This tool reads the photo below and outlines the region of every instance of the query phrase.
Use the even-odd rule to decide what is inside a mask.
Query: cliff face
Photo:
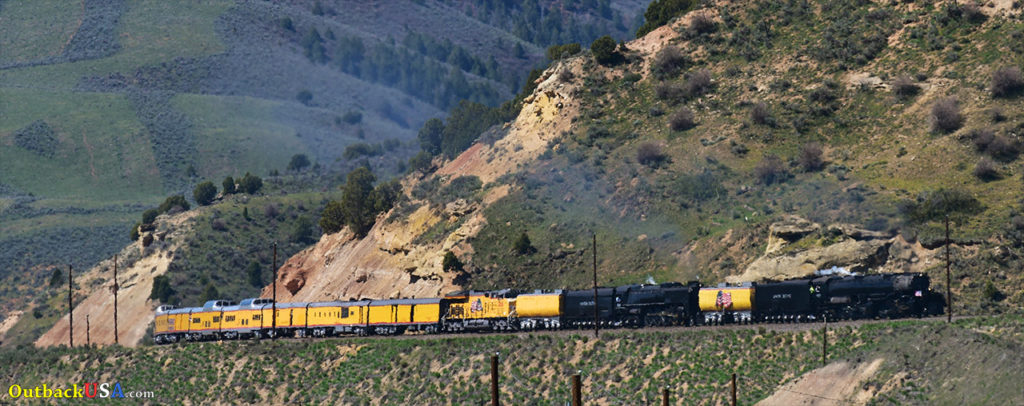
[[[563,131],[568,131],[580,107],[571,95],[578,87],[558,80],[558,73],[568,70],[575,75],[583,74],[577,59],[555,64],[544,73],[534,94],[527,98],[518,117],[501,128],[490,131],[504,135],[493,143],[481,142],[474,145],[454,159],[445,163],[431,175],[422,179],[411,176],[404,180],[403,185],[414,209],[410,214],[388,222],[391,213],[383,214],[365,238],[356,239],[346,231],[331,235],[324,235],[318,243],[287,260],[280,270],[277,290],[278,300],[343,300],[360,298],[426,297],[442,295],[459,287],[460,273],[442,270],[442,259],[446,251],[451,251],[464,260],[472,256],[473,250],[467,239],[474,237],[487,222],[482,210],[509,194],[511,185],[497,185],[486,189],[479,201],[457,200],[435,208],[428,201],[414,199],[409,191],[422,182],[439,181],[442,185],[459,176],[476,176],[485,185],[508,173],[518,170],[532,161]],[[440,227],[446,230],[439,238],[423,238],[424,234]],[[263,290],[263,298],[272,296],[271,285]]]
[[[120,285],[118,293],[118,339],[120,345],[135,346],[143,339],[154,315],[157,304],[150,299],[154,278],[165,273],[186,241],[185,236],[189,233],[198,209],[173,216],[160,216],[158,229],[154,231],[154,241],[147,247],[142,246],[142,238],[122,250],[118,255],[118,281]],[[76,346],[87,344],[87,339],[95,345],[109,345],[115,342],[114,332],[113,259],[107,259],[86,272],[75,276],[74,341]],[[69,316],[65,315],[35,342],[36,347],[69,344]]]

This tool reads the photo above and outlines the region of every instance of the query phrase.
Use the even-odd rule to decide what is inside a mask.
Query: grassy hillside
[[[301,340],[210,343],[128,349],[113,347],[85,349],[5,350],[0,355],[13,381],[24,387],[56,382],[78,382],[100,373],[109,382],[120,382],[126,390],[153,390],[155,403],[272,403],[295,402],[314,404],[467,404],[489,402],[489,355],[499,352],[502,402],[560,404],[570,399],[570,375],[580,371],[585,402],[643,404],[656,403],[662,388],[669,388],[677,404],[716,404],[728,402],[730,374],[738,373],[739,404],[752,404],[774,392],[776,388],[821,365],[821,330],[777,331],[772,326],[734,329],[651,331],[633,330],[605,331],[597,341],[587,332],[556,334],[549,333],[441,338],[413,338]],[[939,321],[900,321],[830,329],[830,362],[859,362],[883,357],[883,366],[862,385],[878,404],[929,404],[1001,402],[1016,403],[1024,400],[1016,385],[1022,377],[1019,367],[1024,321],[1019,315],[956,321],[952,326]],[[947,362],[956,364],[958,368],[944,368]]]
[[[304,154],[318,164],[316,173],[330,177],[353,168],[362,157],[344,157],[347,146],[357,143],[399,142],[404,146],[372,159],[372,164],[395,172],[415,148],[413,136],[426,119],[441,116],[460,98],[496,105],[521,86],[530,68],[543,61],[543,48],[558,41],[587,42],[610,29],[623,39],[641,6],[627,1],[611,10],[607,1],[552,14],[566,2],[546,1],[528,8],[503,9],[501,16],[532,22],[533,14],[547,15],[546,37],[524,37],[474,14],[479,2],[404,1],[375,4],[347,1],[241,2],[222,0],[176,5],[159,1],[85,1],[78,3],[11,0],[0,4],[0,152],[0,263],[0,281],[38,286],[51,266],[70,263],[83,268],[127,244],[127,230],[141,212],[171,194],[189,194],[196,183],[250,172],[261,175],[284,170],[294,154]],[[0,310],[14,308],[5,297],[0,297]]]
[[[1024,276],[1019,271],[1022,255],[1020,154],[1024,99],[1017,90],[1000,93],[1006,82],[992,82],[996,71],[1024,68],[1024,51],[1004,40],[1024,32],[1019,9],[997,11],[949,4],[830,3],[814,2],[722,3],[677,20],[663,37],[647,37],[647,43],[660,41],[646,61],[640,50],[620,50],[620,61],[606,66],[581,56],[582,75],[561,75],[558,80],[583,86],[575,95],[584,106],[571,131],[563,132],[536,160],[484,188],[513,185],[511,196],[487,208],[488,225],[472,241],[470,285],[479,288],[514,286],[586,286],[591,232],[598,236],[601,283],[699,279],[717,281],[738,273],[764,251],[769,225],[784,214],[797,214],[821,223],[852,223],[898,235],[931,249],[942,245],[942,217],[952,216],[954,292],[967,298],[956,305],[987,312],[994,303],[1024,304]],[[512,253],[512,244],[525,230],[536,250],[525,255]],[[928,269],[938,287],[944,285],[943,263],[935,260]],[[937,128],[937,118],[953,118],[954,128]],[[957,100],[951,111],[936,108],[951,96]],[[828,244],[823,237],[809,246]]]

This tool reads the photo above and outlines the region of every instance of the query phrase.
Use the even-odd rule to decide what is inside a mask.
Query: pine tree
[[[521,255],[532,253],[535,250],[526,232],[524,231],[515,242],[513,248],[515,252]]]

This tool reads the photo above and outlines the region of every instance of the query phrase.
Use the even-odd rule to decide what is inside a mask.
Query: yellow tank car
[[[520,327],[524,329],[531,329],[540,327],[545,328],[556,328],[560,327],[560,317],[563,311],[563,295],[560,290],[552,292],[544,292],[538,291],[534,293],[518,295],[515,300],[515,315],[518,319]]]
[[[700,310],[704,313],[705,324],[716,324],[734,322],[751,322],[751,312],[754,299],[754,286],[747,284],[740,286],[731,286],[705,287],[700,289],[698,296]]]

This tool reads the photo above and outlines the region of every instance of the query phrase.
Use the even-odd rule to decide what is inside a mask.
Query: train
[[[535,290],[457,291],[438,298],[275,303],[269,298],[249,298],[236,303],[228,300],[210,300],[201,307],[178,308],[162,304],[155,311],[153,340],[160,345],[176,342],[284,337],[310,337],[420,334],[589,328],[595,325],[606,328],[641,328],[649,326],[683,326],[860,319],[922,317],[943,314],[946,303],[942,295],[931,290],[929,276],[921,273],[886,274],[810,277],[772,282],[731,285],[704,286],[697,282],[681,283],[639,284],[578,290]]]

